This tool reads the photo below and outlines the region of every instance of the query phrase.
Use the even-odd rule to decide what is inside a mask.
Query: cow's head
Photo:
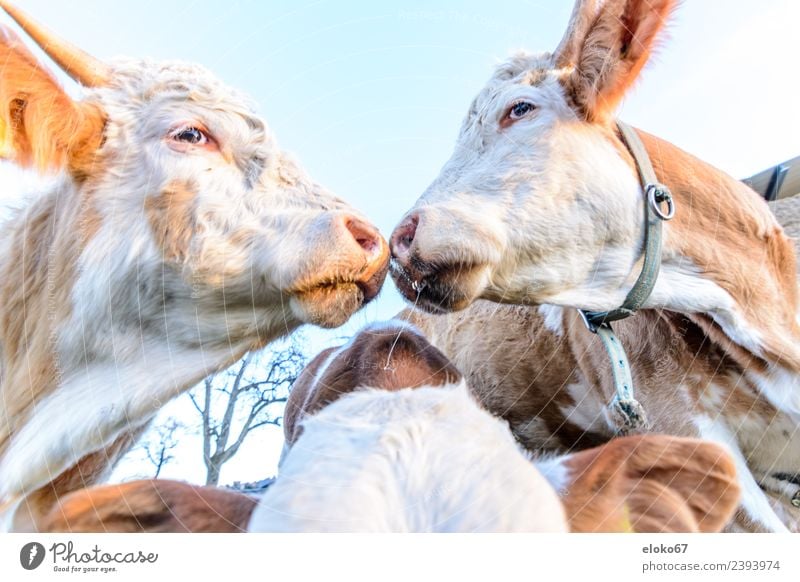
[[[616,307],[622,299],[619,291],[638,255],[642,233],[642,202],[636,171],[615,129],[614,110],[647,61],[658,34],[676,2],[672,0],[578,0],[566,37],[553,54],[517,55],[500,66],[472,104],[461,129],[454,154],[439,175],[396,228],[391,238],[394,278],[404,296],[431,311],[461,310],[477,297],[512,303],[536,304],[545,303],[600,309]]]
[[[78,215],[76,236],[83,245],[75,294],[113,298],[116,310],[131,301],[131,311],[146,319],[148,310],[163,313],[174,305],[201,336],[213,328],[225,328],[233,336],[261,332],[266,320],[277,321],[285,330],[304,322],[330,327],[339,325],[379,292],[388,264],[388,245],[373,226],[348,205],[311,179],[275,142],[271,132],[246,99],[196,64],[126,60],[102,63],[53,36],[5,1],[2,6],[68,74],[85,86],[85,99],[73,101],[11,31],[3,27],[0,39],[0,154],[22,166],[63,173],[58,195],[66,215]],[[103,277],[108,289],[98,288],[98,277]]]
[[[284,431],[287,445],[292,445],[302,432],[302,419],[314,414],[343,396],[364,387],[375,388],[389,391],[407,388],[415,388],[456,384],[463,378],[456,367],[414,327],[402,321],[392,320],[387,322],[372,323],[361,330],[344,345],[325,349],[309,363],[295,382],[287,401],[284,419]]]

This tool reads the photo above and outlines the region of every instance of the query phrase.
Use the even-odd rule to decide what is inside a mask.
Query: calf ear
[[[141,480],[118,485],[95,487],[78,491],[64,498],[47,516],[41,528],[45,532],[95,533],[100,532],[157,532],[184,533],[188,532],[229,533],[246,531],[250,516],[257,502],[252,498],[236,492],[214,487],[201,487],[168,480]]]
[[[626,92],[635,81],[648,60],[667,19],[677,4],[677,0],[605,0],[598,9],[594,0],[578,0],[567,34],[555,54],[556,66],[574,66],[573,72],[565,79],[565,87],[579,114],[588,120],[603,122],[610,118]]]
[[[602,531],[670,532],[712,532],[721,530],[733,516],[739,500],[739,488],[732,459],[719,445],[698,440],[656,435],[618,438],[603,446],[566,457],[563,464],[567,469],[568,479],[564,501],[572,530],[581,532]]]
[[[10,29],[0,25],[0,157],[11,160],[23,167],[32,167],[43,173],[68,169],[74,174],[86,176],[91,170],[96,151],[100,147],[105,120],[104,113],[96,106],[73,101]]]

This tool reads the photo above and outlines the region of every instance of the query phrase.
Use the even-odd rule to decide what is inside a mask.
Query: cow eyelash
[[[535,105],[529,101],[521,100],[514,103],[510,106],[506,115],[506,118],[511,121],[516,121],[523,118],[523,117],[536,109]]]
[[[169,133],[169,138],[174,141],[190,145],[203,146],[213,142],[213,140],[204,129],[192,125],[188,125],[177,128]]]

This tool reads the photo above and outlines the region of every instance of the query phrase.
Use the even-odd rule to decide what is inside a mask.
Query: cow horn
[[[96,87],[108,84],[111,74],[110,68],[104,63],[96,59],[77,47],[59,38],[50,31],[32,20],[27,14],[5,0],[0,0],[0,7],[40,46],[42,50],[72,78],[86,87]]]

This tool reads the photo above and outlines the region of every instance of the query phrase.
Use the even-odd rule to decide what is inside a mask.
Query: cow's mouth
[[[370,272],[363,272],[355,277],[330,277],[317,280],[302,287],[291,293],[291,302],[293,310],[302,322],[329,328],[337,327],[343,324],[359,309],[378,295],[385,279],[389,263],[384,263]]]
[[[397,288],[407,301],[424,310],[436,314],[462,310],[469,306],[479,295],[485,284],[486,265],[457,263],[444,266],[414,261],[408,266],[404,266],[395,260],[391,261],[391,274]]]

